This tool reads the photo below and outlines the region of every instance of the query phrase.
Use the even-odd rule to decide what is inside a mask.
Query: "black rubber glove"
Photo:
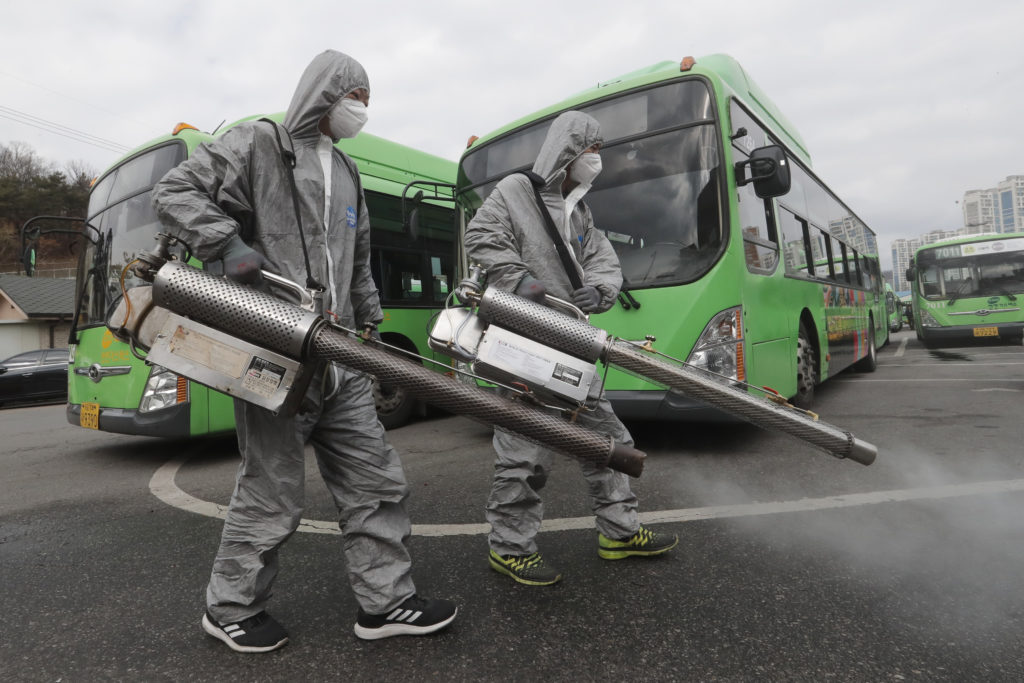
[[[600,291],[594,286],[586,285],[573,291],[571,296],[573,304],[585,313],[590,313],[596,311],[600,305],[601,299]]]
[[[513,293],[519,296],[540,303],[544,301],[546,292],[546,288],[541,281],[527,274],[520,282]]]
[[[263,255],[249,247],[239,236],[235,234],[226,244],[221,254],[221,260],[223,264],[225,275],[232,280],[244,284],[253,284],[259,282],[261,278],[260,272],[267,261]]]

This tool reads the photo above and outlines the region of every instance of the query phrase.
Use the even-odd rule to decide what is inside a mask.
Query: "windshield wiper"
[[[968,284],[972,283],[974,281],[969,278],[964,280],[951,297],[948,301],[948,304],[953,304],[961,295],[965,290]]]
[[[635,309],[639,310],[641,308],[641,304],[634,298],[630,292],[630,286],[624,275],[622,279],[623,281],[618,296],[618,300],[625,310]]]
[[[1017,298],[1016,296],[1008,291],[1003,287],[999,285],[995,285],[994,288],[998,293],[1003,295],[1007,297],[1010,302],[1016,302]]]

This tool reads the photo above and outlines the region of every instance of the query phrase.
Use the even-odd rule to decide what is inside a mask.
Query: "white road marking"
[[[880,491],[786,501],[726,505],[644,512],[640,514],[641,521],[646,524],[698,521],[712,519],[832,509],[877,504],[1007,493],[1024,491],[1024,479],[1002,480],[897,490]],[[158,498],[169,505],[201,515],[223,519],[226,514],[226,506],[198,499],[180,489],[175,482],[176,473],[190,456],[180,456],[161,465],[150,480],[150,490]],[[412,534],[419,536],[481,535],[489,533],[490,527],[485,523],[469,524],[412,524]],[[582,517],[543,520],[541,531],[558,531],[594,528],[594,517]],[[336,522],[302,519],[298,530],[309,533],[341,534]]]
[[[905,352],[909,339],[910,338],[906,338],[902,340],[898,349],[894,354],[894,357],[902,357]]]
[[[827,381],[839,383],[860,383],[883,382],[910,382],[914,383],[927,382],[1008,382],[1019,383],[1024,382],[1024,379],[1000,378],[981,378],[977,377],[969,378],[906,378],[900,379],[870,378],[866,378],[862,376],[854,376],[855,378],[848,378],[839,377],[833,378]]]
[[[885,362],[878,364],[887,367],[924,367],[933,366],[942,367],[965,366],[976,367],[1011,366],[1024,365],[1024,362],[960,362],[936,361],[934,362],[908,363],[885,363]]]

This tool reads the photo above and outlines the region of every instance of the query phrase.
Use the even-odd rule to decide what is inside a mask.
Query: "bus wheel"
[[[417,401],[407,390],[401,387],[381,383],[378,379],[373,378],[372,385],[376,409],[378,418],[385,429],[393,429],[403,426],[408,423],[411,416],[416,407]]]
[[[855,363],[855,369],[859,372],[866,372],[864,373],[874,372],[877,367],[877,351],[875,347],[875,331],[872,323],[868,331],[868,354]]]
[[[797,344],[797,391],[791,402],[796,406],[803,409],[809,409],[813,403],[815,385],[817,384],[817,367],[816,350],[804,323],[800,323]]]

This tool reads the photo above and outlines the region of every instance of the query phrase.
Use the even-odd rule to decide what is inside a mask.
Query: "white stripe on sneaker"
[[[246,635],[246,631],[237,624],[230,624],[221,628],[222,630],[233,639]]]
[[[409,623],[413,623],[414,622],[422,615],[422,611],[416,611],[416,612],[412,614],[409,618],[403,620]]]

